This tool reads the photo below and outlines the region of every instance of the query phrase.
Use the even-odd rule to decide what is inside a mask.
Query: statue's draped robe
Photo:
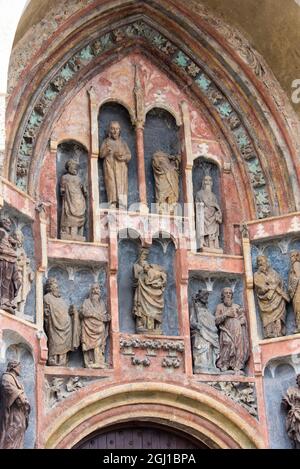
[[[283,401],[289,408],[286,420],[286,429],[289,437],[300,445],[300,389],[295,387],[289,387]]]
[[[72,320],[69,314],[69,308],[65,301],[60,297],[56,297],[52,293],[48,293],[44,297],[45,327],[47,333],[48,341],[49,356],[59,355],[63,355],[76,348],[79,346],[78,329],[77,321],[74,321],[74,325],[72,325]]]
[[[292,266],[289,274],[288,285],[288,291],[293,302],[293,308],[296,319],[297,329],[300,329],[300,263],[299,261],[295,261]]]
[[[107,317],[105,304],[102,299],[94,305],[89,298],[84,301],[82,308],[81,335],[81,340],[82,350],[85,351],[96,349],[94,348],[99,347],[104,354],[105,345],[107,336],[107,329],[105,323],[107,321]]]
[[[10,236],[4,229],[0,228],[0,301],[1,305],[7,304],[11,305],[14,299],[17,295],[21,285],[21,281],[18,269],[17,260],[17,253],[13,248],[10,242]]]
[[[215,318],[208,309],[194,302],[193,303],[190,325],[192,332],[192,339],[194,363],[195,367],[211,369],[215,369],[215,364],[219,351],[218,332],[215,323]]]
[[[285,300],[283,296],[284,292],[284,288],[283,281],[278,273],[270,267],[267,273],[257,271],[254,275],[254,282],[256,290],[263,326],[265,328],[269,326],[273,323],[279,320],[285,325],[286,305]]]
[[[201,217],[200,210],[200,202],[203,202],[204,206],[204,233],[201,233],[202,236],[208,236],[210,240],[216,241],[219,237],[219,227],[222,220],[222,216],[220,208],[216,197],[213,192],[202,189],[197,192],[195,200],[196,202],[197,217],[198,221]]]
[[[69,227],[75,227],[79,228],[83,227],[85,222],[86,206],[86,201],[84,196],[82,183],[79,176],[70,174],[66,174],[62,176],[61,181],[62,203],[61,228],[63,232]]]
[[[100,149],[100,158],[104,158],[104,175],[105,185],[108,201],[110,203],[118,204],[127,208],[128,186],[128,169],[127,165],[131,158],[131,154],[127,144],[121,137],[116,140],[108,137],[103,142]],[[111,155],[108,153],[110,148],[112,151]]]
[[[162,315],[164,307],[164,294],[167,278],[167,274],[159,265],[151,264],[148,272],[144,272],[144,267],[138,263],[134,265],[134,276],[137,282],[134,299],[134,310],[133,312],[136,317],[144,318],[146,323],[148,323],[147,319],[149,318],[161,324],[162,322]],[[143,264],[146,265],[150,264]]]
[[[0,416],[0,449],[22,449],[24,445],[24,438],[25,432],[28,426],[28,420],[30,408],[25,394],[24,387],[15,375],[10,372],[3,373],[0,391],[0,403],[1,407]],[[18,398],[20,402],[16,402]]]
[[[247,325],[243,311],[239,305],[233,304],[230,306],[226,306],[223,304],[218,304],[216,311],[216,324],[219,329],[220,354],[217,363],[218,368],[222,369],[223,368],[237,370],[242,370],[249,356],[249,342]],[[226,317],[228,313],[233,313],[235,317]]]
[[[177,202],[179,197],[179,175],[178,170],[176,167],[175,162],[170,161],[167,154],[161,152],[154,154],[152,161],[152,165],[154,173],[155,187],[156,198],[156,202],[160,204],[163,203],[173,204]]]

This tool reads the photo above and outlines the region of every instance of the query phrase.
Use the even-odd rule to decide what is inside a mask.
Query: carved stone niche
[[[73,141],[68,141],[58,145],[57,152],[57,163],[56,167],[57,181],[57,215],[58,237],[65,240],[78,241],[84,241],[89,239],[89,222],[88,217],[89,209],[88,178],[88,165],[87,150],[80,143]]]
[[[223,215],[220,186],[220,175],[217,165],[200,156],[194,161],[193,170],[193,189],[195,208],[196,231],[197,243],[197,250],[201,251],[219,253],[223,253],[223,230],[222,226],[223,220]]]
[[[35,393],[36,389],[34,361],[30,344],[21,336],[17,332],[9,330],[3,330],[0,345],[0,362],[1,402],[4,403],[5,399],[5,393],[9,391],[9,396],[10,402],[15,392],[15,399],[10,405],[0,410],[0,448],[15,449],[30,449],[34,448],[36,436],[35,422],[36,420],[36,412]],[[14,434],[13,441],[9,438],[5,438],[9,434]],[[21,398],[18,402],[18,394]],[[3,388],[4,384],[7,391]],[[20,395],[21,388],[22,392]]]

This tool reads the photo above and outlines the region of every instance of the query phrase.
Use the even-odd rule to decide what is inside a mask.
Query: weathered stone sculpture
[[[239,305],[233,303],[233,292],[231,288],[223,288],[221,298],[222,303],[217,306],[216,313],[216,324],[219,330],[220,355],[216,364],[219,369],[224,372],[231,370],[238,374],[242,373],[243,368],[244,368],[249,357],[249,340],[247,324],[245,314],[243,308]]]
[[[17,310],[22,314],[24,314],[24,311],[27,297],[31,289],[34,278],[34,273],[32,269],[31,270],[30,260],[27,256],[24,247],[24,238],[23,234],[21,230],[16,230],[13,236],[16,241],[17,265],[18,270],[19,274],[19,278],[21,281],[21,285],[15,300],[17,306]]]
[[[289,437],[293,442],[295,449],[300,449],[300,375],[298,375],[296,379],[297,387],[289,387],[285,395],[282,400],[282,403],[288,412],[286,419],[286,427],[287,433]]]
[[[84,358],[84,363],[86,368],[105,368],[105,350],[108,333],[108,323],[110,320],[110,315],[107,313],[105,303],[101,298],[100,287],[97,283],[91,286],[89,297],[84,302],[80,312],[81,322],[81,342]]]
[[[10,361],[7,367],[7,371],[2,376],[0,397],[1,395],[0,403],[1,407],[0,418],[0,449],[22,449],[24,445],[24,440],[25,432],[28,426],[30,410],[30,405],[25,393],[24,388],[19,378],[20,374],[20,363],[16,361]]]
[[[285,325],[286,317],[286,303],[290,300],[288,295],[284,288],[284,284],[282,279],[278,273],[274,269],[270,267],[266,256],[261,255],[257,257],[257,271],[254,275],[254,283],[262,320],[264,333],[264,338],[270,338],[282,336],[286,334],[286,329]]]
[[[50,278],[46,283],[44,299],[44,313],[45,329],[48,339],[48,353],[49,351],[48,365],[53,366],[66,366],[68,361],[67,356],[68,352],[72,351],[79,347],[80,343],[80,334],[79,315],[74,305],[69,308],[65,301],[61,298],[58,285],[56,279]]]
[[[138,260],[136,264],[134,264],[134,277],[135,281],[134,285],[135,289],[134,299],[133,314],[136,320],[136,333],[158,334],[162,334],[162,315],[164,307],[164,293],[167,281],[167,275],[161,266],[154,264],[149,264],[147,261],[149,250],[147,249],[142,249]]]
[[[8,217],[4,216],[0,219],[0,308],[10,313],[15,314],[16,307],[15,300],[22,284],[18,269],[16,246],[16,241],[10,233],[11,231],[11,221]]]
[[[212,190],[213,182],[211,176],[207,175],[203,178],[201,190],[197,192],[195,199],[196,209],[196,228],[199,247],[204,250],[220,250],[220,245],[219,241],[220,233],[220,225],[222,222],[222,213],[216,197]]]
[[[74,158],[67,161],[65,167],[67,172],[68,173],[62,176],[60,184],[60,191],[62,198],[62,209],[61,220],[60,235],[61,239],[80,241],[85,241],[85,237],[83,235],[84,226],[86,218],[86,202],[87,192],[78,174],[78,168],[79,164]]]
[[[108,201],[111,208],[116,208],[127,209],[128,189],[128,164],[131,158],[131,154],[127,144],[120,136],[121,130],[119,122],[113,120],[110,124],[108,136],[103,142],[100,149],[100,158],[104,158],[104,178]]]
[[[290,256],[291,265],[290,268],[288,284],[288,291],[293,304],[293,309],[295,316],[296,328],[295,332],[298,333],[300,332],[300,251],[291,251]]]
[[[158,213],[174,214],[175,209],[179,198],[179,173],[180,157],[170,155],[162,151],[158,151],[153,155],[152,162],[152,166],[154,174],[156,204],[158,204]]]
[[[208,309],[208,302],[209,292],[205,290],[200,290],[193,298],[193,302],[190,320],[190,324],[192,340],[193,355],[194,369],[194,373],[200,373],[204,372],[211,373],[218,373],[219,371],[216,367],[216,363],[219,353],[218,331],[215,324],[215,317]]]

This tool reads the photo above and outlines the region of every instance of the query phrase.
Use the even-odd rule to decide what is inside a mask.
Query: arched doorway
[[[74,446],[74,449],[164,449],[209,449],[208,446],[184,432],[163,425],[159,425],[152,422],[129,422],[118,425],[107,427],[88,436]]]

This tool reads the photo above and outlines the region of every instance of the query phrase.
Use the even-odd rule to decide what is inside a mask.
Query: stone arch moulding
[[[273,76],[262,59],[239,34],[208,14],[201,6],[191,14],[191,10],[181,7],[177,1],[145,2],[127,1],[116,9],[111,1],[100,7],[97,1],[86,7],[86,17],[81,10],[81,20],[77,14],[48,39],[49,58],[44,47],[40,51],[39,62],[35,67],[30,60],[31,73],[23,73],[9,100],[7,111],[8,136],[5,174],[23,190],[33,194],[52,125],[67,100],[89,79],[110,61],[115,61],[134,47],[141,48],[182,84],[189,93],[207,107],[207,111],[227,141],[231,154],[243,176],[245,188],[251,188],[249,198],[250,209],[249,218],[262,218],[300,208],[299,180],[300,170],[296,165],[297,146],[295,134],[298,122]],[[59,45],[59,33],[69,34],[68,40]],[[73,51],[69,50],[69,43],[73,43]],[[103,23],[111,25],[109,29]],[[284,168],[280,173],[278,167]]]
[[[102,391],[100,399],[98,391],[81,399],[79,404],[68,409],[67,413],[57,413],[57,417],[43,432],[45,441],[40,443],[47,449],[58,448],[72,448],[81,440],[97,430],[119,423],[135,420],[151,421],[174,426],[192,435],[212,448],[260,448],[264,447],[264,441],[258,430],[258,423],[249,414],[245,419],[246,411],[241,410],[241,415],[237,412],[229,411],[225,403],[219,401],[206,393],[184,388],[171,384],[165,384],[148,382],[112,386]]]

